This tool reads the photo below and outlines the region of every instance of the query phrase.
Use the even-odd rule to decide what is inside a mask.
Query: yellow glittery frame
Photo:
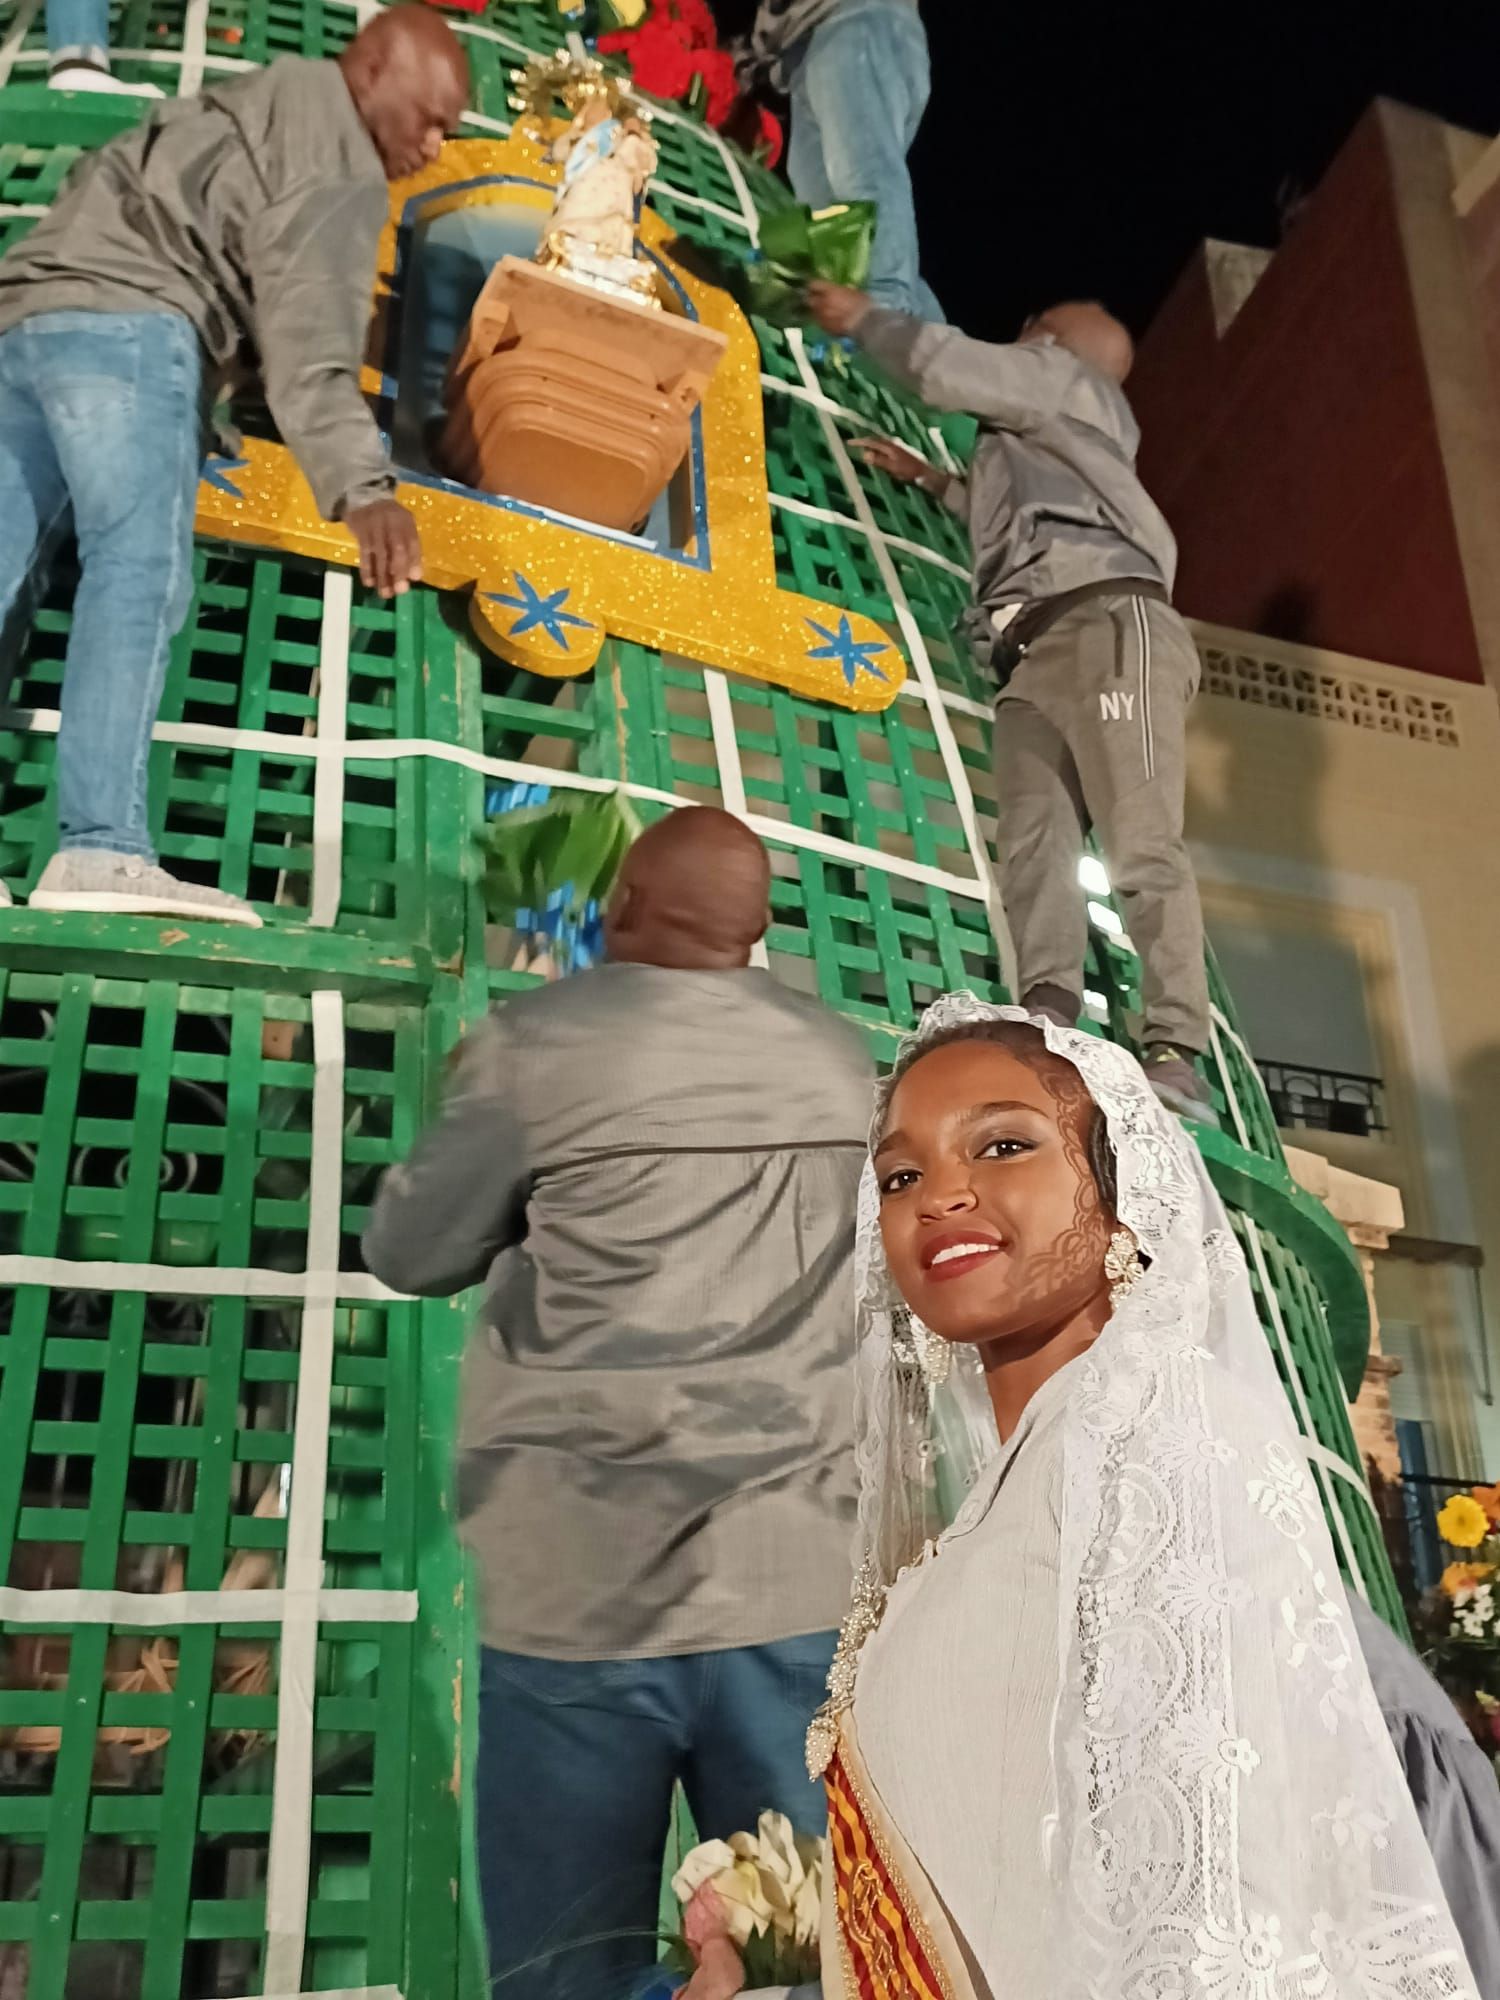
[[[854,710],[873,713],[891,704],[905,678],[905,662],[887,632],[867,618],[779,588],[775,571],[763,420],[759,348],[750,325],[728,294],[706,284],[672,257],[673,230],[647,207],[641,219],[641,242],[684,295],[701,323],[724,332],[729,342],[701,409],[701,468],[710,560],[692,543],[679,555],[660,553],[635,541],[439,482],[401,478],[397,495],[416,517],[423,543],[425,582],[443,590],[471,590],[471,624],[492,650],[533,672],[568,678],[592,667],[606,633]],[[205,534],[352,566],[358,558],[348,530],[322,519],[289,449],[248,439],[239,462],[211,462],[200,485],[195,525]],[[549,208],[548,187],[515,185],[552,179],[537,145],[518,133],[507,139],[450,141],[436,166],[392,187],[390,216],[380,244],[374,310],[381,316],[391,296],[400,232],[418,203],[425,217],[477,201]],[[372,397],[383,393],[380,369],[366,366],[361,384]],[[509,185],[474,188],[471,183],[502,177]]]

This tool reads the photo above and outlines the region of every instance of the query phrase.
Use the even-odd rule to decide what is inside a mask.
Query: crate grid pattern
[[[0,1837],[30,1859],[0,1875],[0,1947],[27,1951],[33,2000],[113,1994],[90,1950],[123,1949],[120,2000],[193,1993],[195,1976],[282,1992],[402,1976],[407,1997],[469,1992],[451,1910],[440,1943],[428,1903],[450,1903],[451,1629],[410,1623],[431,1541],[447,1539],[441,1453],[424,1444],[418,1410],[450,1400],[462,1312],[389,1299],[358,1267],[357,1233],[375,1174],[405,1151],[459,1020],[528,981],[485,960],[475,841],[489,784],[513,778],[629,794],[646,820],[680,802],[719,803],[747,818],[773,851],[772,966],[865,1025],[878,1051],[953,986],[1005,998],[995,935],[988,687],[956,628],[966,597],[964,536],[954,516],[861,464],[852,441],[877,429],[943,460],[943,439],[918,407],[845,357],[759,323],[776,570],[785,585],[880,621],[909,662],[908,686],[884,715],[855,717],[612,639],[589,679],[544,683],[484,655],[424,591],[385,606],[340,572],[206,545],[198,550],[195,608],[176,646],[152,754],[157,833],[168,862],[274,909],[287,954],[311,970],[282,992],[271,956],[253,982],[13,972],[0,999],[0,1053],[27,1081],[0,1104],[0,1281],[14,1290],[0,1329],[0,1434],[25,1446],[0,1464],[0,1536],[7,1544],[6,1643],[41,1634],[59,1650],[59,1687],[0,1690],[0,1775],[8,1732],[69,1724],[48,1790],[0,1783]],[[115,14],[121,74],[183,91],[283,53],[332,54],[367,10],[331,0],[132,0]],[[1270,1234],[1237,1216],[1259,1301],[1351,1573],[1383,1568],[1313,1281]],[[28,887],[50,843],[52,748],[69,585],[61,574],[37,616],[0,738],[0,873]],[[663,111],[660,209],[686,238],[732,254],[786,190],[687,117]],[[477,133],[509,130],[515,69],[559,41],[550,8],[496,0],[483,20],[454,20],[472,55]],[[53,144],[0,144],[0,245],[30,224],[81,150],[62,107]],[[1217,984],[1214,1090],[1242,1146],[1281,1158],[1264,1093]],[[1113,909],[1091,932],[1088,982],[1106,1031],[1128,1041],[1139,967]],[[0,88],[40,80],[45,52],[37,0],[0,0]],[[227,1566],[244,1557],[270,1563],[269,1620],[231,1622],[214,1602]],[[316,979],[353,942],[372,948],[390,998],[347,998]],[[165,1733],[123,1785],[96,1770],[100,1728]],[[144,1635],[172,1650],[174,1691],[110,1685],[116,1662],[138,1658]],[[143,1626],[140,1598],[176,1559],[196,1615]],[[215,1679],[235,1648],[271,1657],[270,1686],[226,1692]],[[294,1653],[314,1687],[308,1713],[291,1713],[277,1672]],[[48,1620],[30,1590],[95,1592],[77,1618]],[[291,1468],[292,1520],[253,1511]],[[93,1874],[108,1844],[134,1887]],[[317,1523],[296,1519],[298,1483],[317,1496]]]
[[[0,1952],[20,1953],[28,1994],[177,1993],[241,1967],[247,1987],[262,1963],[262,1935],[280,1936],[286,1990],[396,1971],[402,1962],[419,1511],[415,1459],[421,1421],[415,1304],[388,1299],[359,1268],[355,1245],[376,1176],[411,1144],[422,1093],[424,1020],[416,1010],[250,988],[116,980],[70,971],[1,974],[0,1231],[0,1430],[11,1446],[0,1471],[1,1600],[9,1664],[0,1689]],[[249,1557],[263,1565],[249,1604],[221,1596],[227,1570]],[[308,1656],[305,1679],[281,1672],[294,1631]],[[45,1653],[46,1679],[17,1686],[15,1664]],[[315,1464],[301,1458],[305,1435],[319,1439]]]

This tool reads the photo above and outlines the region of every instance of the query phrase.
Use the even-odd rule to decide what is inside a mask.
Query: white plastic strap
[[[196,96],[201,88],[205,66],[209,0],[187,0],[183,21],[178,97]]]
[[[772,506],[802,517],[836,526],[845,531],[868,536],[873,530],[863,520],[774,492],[769,495]],[[876,526],[873,531],[889,548],[898,549],[923,562],[942,569],[968,583],[971,573],[969,568],[923,545],[903,537],[886,534]]]
[[[285,1568],[286,1589],[278,1668],[277,1733],[267,1874],[265,1985],[268,1992],[301,1984],[309,1892],[319,1589],[321,1585],[343,1178],[344,1030],[342,997],[336,992],[318,991],[312,995],[313,1065],[307,1258],[309,1285],[302,1321]]]
[[[33,21],[40,8],[41,0],[20,0],[9,31],[0,43],[0,89],[6,84]]]
[[[130,1628],[283,1622],[289,1593],[281,1589],[247,1590],[201,1590],[161,1593],[79,1589],[32,1590],[0,1586],[0,1621],[36,1625],[105,1624]],[[318,1620],[361,1623],[410,1623],[416,1619],[418,1599],[414,1591],[330,1588],[314,1593],[314,1611]]]
[[[352,610],[352,573],[339,567],[325,572],[317,690],[317,739],[319,746],[314,791],[312,872],[308,923],[313,927],[331,928],[337,921],[341,896],[350,637]]]
[[[0,1284],[16,1286],[34,1285],[74,1292],[138,1292],[173,1297],[239,1298],[294,1303],[306,1300],[314,1290],[321,1296],[332,1281],[341,1300],[371,1303],[409,1303],[408,1295],[395,1292],[368,1273],[293,1273],[261,1268],[197,1266],[78,1260],[11,1253],[0,1256]]]
[[[704,669],[704,683],[719,774],[720,792],[725,810],[750,824],[740,751],[734,725],[731,692],[725,675],[718,670]],[[752,947],[751,964],[763,969],[769,966],[768,950],[763,937]]]
[[[243,2000],[404,2000],[400,1990],[395,1984],[382,1986],[332,1989],[320,1989],[315,1993],[305,1992],[255,1996],[245,1996]]]

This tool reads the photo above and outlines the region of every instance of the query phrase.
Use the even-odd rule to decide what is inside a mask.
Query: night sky
[[[1374,96],[1391,96],[1487,134],[1500,131],[1500,4],[1415,0],[1345,4],[1345,0],[1262,0],[1255,5],[1194,4],[1066,5],[1057,0],[923,0],[933,57],[933,97],[912,161],[927,275],[951,319],[988,338],[1009,338],[1027,312],[1069,295],[1099,297],[1140,334],[1196,245],[1206,235],[1269,247],[1279,240],[1286,197],[1311,188]],[[754,11],[749,0],[714,0],[722,27],[731,32]]]

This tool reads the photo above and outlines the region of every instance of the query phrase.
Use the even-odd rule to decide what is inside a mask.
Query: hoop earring
[[[1111,1236],[1104,1260],[1104,1274],[1109,1285],[1112,1305],[1118,1306],[1128,1295],[1146,1272],[1135,1238],[1125,1228],[1118,1228]]]

